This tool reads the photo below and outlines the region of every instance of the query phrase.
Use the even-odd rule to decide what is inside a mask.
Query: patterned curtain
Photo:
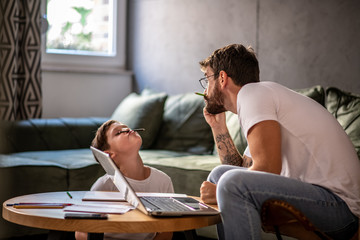
[[[41,0],[0,0],[0,120],[16,120],[34,118],[40,118],[42,113],[41,75],[41,44],[40,19],[41,19],[40,6]]]

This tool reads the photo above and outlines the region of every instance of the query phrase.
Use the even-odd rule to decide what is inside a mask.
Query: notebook
[[[172,216],[195,215],[214,215],[219,214],[219,211],[186,195],[179,197],[172,197],[161,194],[148,193],[150,195],[142,194],[138,196],[112,160],[108,154],[93,147],[90,147],[95,158],[99,162],[108,175],[113,176],[113,182],[120,192],[124,193],[125,199],[128,202],[134,207],[147,215],[158,216]]]

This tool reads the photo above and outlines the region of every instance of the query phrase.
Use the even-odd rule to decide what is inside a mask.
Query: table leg
[[[75,240],[75,234],[74,232],[60,231],[53,230],[49,230],[49,231],[48,235],[47,240]]]
[[[104,233],[88,233],[88,240],[103,240],[104,236]]]
[[[197,238],[196,230],[186,230],[188,231],[184,231],[185,239],[188,240],[196,240]]]

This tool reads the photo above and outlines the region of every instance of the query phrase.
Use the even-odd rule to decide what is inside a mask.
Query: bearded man
[[[333,239],[349,239],[357,232],[360,213],[360,163],[353,145],[345,132],[337,121],[326,109],[316,102],[281,85],[273,82],[260,82],[258,61],[252,48],[237,44],[233,44],[214,51],[212,55],[199,63],[205,76],[199,81],[205,89],[205,101],[204,116],[212,131],[222,165],[214,169],[200,188],[201,198],[205,203],[218,204],[223,222],[217,226],[219,239],[261,239],[261,227],[260,210],[263,203],[269,199],[284,200],[299,210],[319,229]],[[238,115],[240,125],[248,144],[243,156],[238,152],[231,138],[226,125],[225,111],[230,111]]]

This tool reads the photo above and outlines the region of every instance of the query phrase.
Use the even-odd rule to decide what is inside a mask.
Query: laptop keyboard
[[[145,200],[146,201],[142,201],[146,207],[148,207],[152,209],[154,209],[153,205],[154,206],[159,210],[172,212],[170,211],[187,211],[192,210],[187,207],[177,202],[173,199],[172,198],[158,197],[141,197],[141,200]],[[149,206],[148,204],[149,202],[152,206]]]

